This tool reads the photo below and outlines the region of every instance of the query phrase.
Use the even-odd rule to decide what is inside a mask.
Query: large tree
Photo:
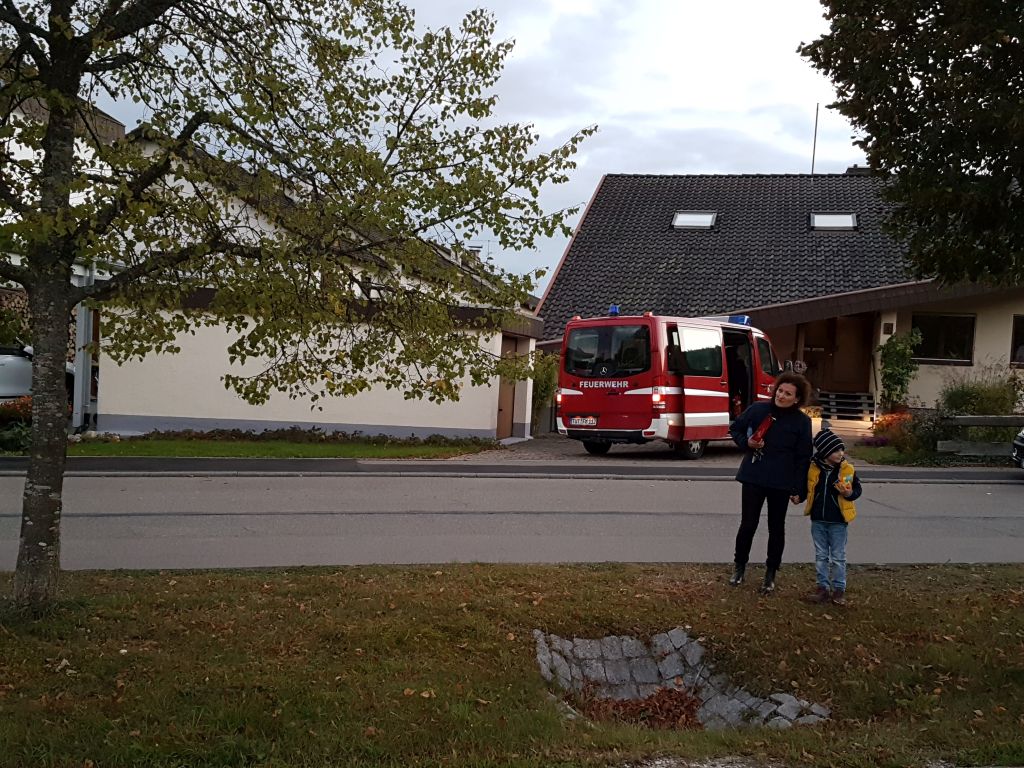
[[[838,94],[834,105],[861,133],[857,144],[864,149],[870,168],[886,177],[885,196],[896,205],[890,220],[894,233],[908,243],[914,271],[921,277],[935,276],[946,282],[970,280],[1016,284],[1024,278],[1024,17],[1019,0],[822,0],[831,30],[799,51],[834,82]]]
[[[507,249],[529,248],[537,237],[565,231],[565,212],[544,213],[537,200],[542,184],[564,182],[585,129],[562,146],[541,153],[531,127],[494,121],[495,85],[512,43],[494,41],[494,19],[484,11],[470,12],[457,28],[417,31],[412,12],[395,0],[63,0],[21,3],[3,0],[0,4],[0,208],[0,280],[21,285],[28,294],[34,351],[32,448],[25,485],[14,598],[36,608],[54,599],[59,569],[61,494],[66,451],[65,361],[69,310],[82,301],[105,303],[104,351],[116,360],[176,350],[176,339],[198,325],[220,323],[234,332],[231,360],[263,362],[255,376],[225,376],[225,383],[256,404],[277,391],[316,398],[385,385],[438,400],[458,391],[445,383],[467,374],[479,383],[493,373],[495,361],[460,324],[460,305],[489,307],[472,328],[486,333],[518,306],[530,284],[460,250],[458,244],[485,228]],[[119,139],[93,105],[104,97],[139,104],[146,125]],[[73,270],[84,267],[110,277],[90,285],[72,285]]]

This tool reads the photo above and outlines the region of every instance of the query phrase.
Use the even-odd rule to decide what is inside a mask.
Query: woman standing
[[[806,492],[808,470],[812,455],[811,419],[799,409],[809,397],[810,386],[804,376],[788,371],[776,378],[773,400],[752,404],[730,427],[731,436],[740,447],[747,449],[736,476],[742,487],[741,523],[736,537],[734,561],[735,569],[729,583],[735,587],[743,582],[753,539],[758,526],[762,509],[767,501],[768,537],[766,570],[761,592],[767,594],[773,591],[785,544],[785,518],[789,502],[799,503]]]

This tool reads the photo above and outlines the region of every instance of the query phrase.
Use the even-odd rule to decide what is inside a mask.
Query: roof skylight
[[[672,226],[678,229],[710,229],[714,226],[717,215],[716,211],[681,210],[676,212],[673,217]]]
[[[819,230],[853,230],[857,228],[857,216],[855,213],[839,212],[812,212],[810,215],[810,224],[812,229]]]

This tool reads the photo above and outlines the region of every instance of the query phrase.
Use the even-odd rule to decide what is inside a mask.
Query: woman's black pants
[[[736,538],[734,562],[739,566],[745,566],[749,558],[752,542],[759,523],[762,508],[767,500],[768,538],[766,567],[776,570],[780,567],[785,544],[785,521],[790,495],[787,491],[767,488],[749,483],[742,483],[741,523]]]

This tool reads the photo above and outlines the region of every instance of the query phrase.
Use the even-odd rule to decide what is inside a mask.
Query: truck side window
[[[766,374],[774,377],[780,373],[780,368],[777,360],[774,355],[770,344],[765,338],[757,337],[757,342],[762,371]]]
[[[722,363],[722,349],[721,332],[717,330],[685,327],[681,329],[685,365],[684,374],[698,376],[721,376],[723,368]]]

